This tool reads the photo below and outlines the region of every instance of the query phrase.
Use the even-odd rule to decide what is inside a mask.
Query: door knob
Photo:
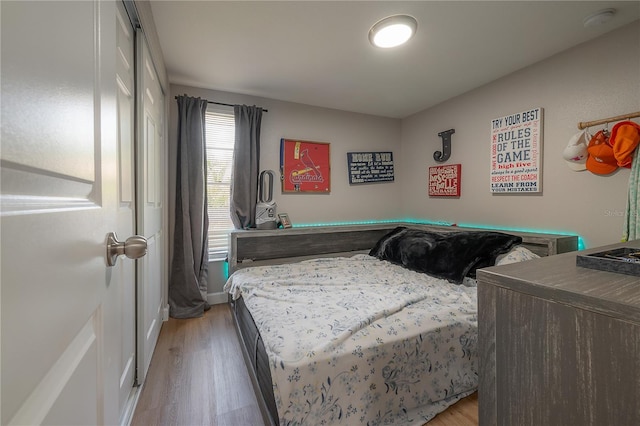
[[[137,259],[143,256],[147,253],[147,242],[146,238],[137,235],[129,237],[125,242],[119,242],[115,233],[111,232],[107,234],[107,243],[106,254],[108,266],[115,266],[118,256],[124,255],[131,259]]]

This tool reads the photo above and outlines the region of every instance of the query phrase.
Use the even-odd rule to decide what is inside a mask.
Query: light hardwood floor
[[[201,318],[184,320],[172,319],[164,323],[151,363],[146,381],[141,393],[131,426],[167,425],[192,426],[208,425],[223,426],[247,426],[262,425],[263,421],[244,361],[229,306],[225,304],[215,305]],[[476,393],[454,405],[429,422],[427,426],[474,426],[478,424],[478,402]]]

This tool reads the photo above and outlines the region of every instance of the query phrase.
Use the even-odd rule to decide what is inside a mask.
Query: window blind
[[[209,223],[208,241],[209,245],[209,260],[225,260],[228,250],[228,234],[234,227],[230,217],[230,191],[233,153],[235,138],[235,122],[232,110],[209,106],[205,114],[205,128],[207,163],[207,195]]]

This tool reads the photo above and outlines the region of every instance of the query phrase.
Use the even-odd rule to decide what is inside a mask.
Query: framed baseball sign
[[[330,144],[323,142],[315,142],[287,139],[281,139],[280,156],[280,162],[282,185],[282,189],[283,193],[291,192],[330,193]]]

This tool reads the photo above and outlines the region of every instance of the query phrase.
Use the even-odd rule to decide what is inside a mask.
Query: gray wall
[[[402,171],[399,175],[402,191],[403,212],[407,215],[459,223],[469,223],[577,233],[582,236],[587,248],[617,242],[621,239],[629,175],[629,169],[620,169],[611,175],[599,176],[586,171],[574,172],[567,167],[561,155],[571,136],[578,132],[577,123],[640,111],[640,20],[628,26],[531,66],[430,109],[402,120]],[[534,195],[491,195],[489,188],[490,156],[490,123],[492,119],[540,106],[544,109],[543,136],[543,193]],[[437,133],[455,127],[452,137],[452,156],[445,164],[462,164],[462,185],[460,199],[445,199],[426,196],[426,174],[429,166],[436,165],[432,153],[442,148]]]
[[[488,225],[545,231],[576,233],[582,236],[587,248],[620,241],[630,170],[622,169],[609,176],[597,176],[587,172],[573,172],[565,164],[562,153],[572,135],[578,131],[577,123],[640,110],[640,21],[632,24],[593,41],[579,46],[403,120],[389,119],[204,89],[172,85],[170,95],[169,160],[169,191],[172,198],[173,170],[171,166],[175,149],[177,108],[174,96],[183,93],[221,102],[255,104],[270,110],[263,115],[261,168],[275,170],[278,177],[280,139],[284,137],[331,143],[332,190],[330,195],[282,194],[279,186],[274,190],[279,212],[288,212],[294,224],[327,223],[408,218],[464,224]],[[492,195],[489,190],[490,119],[525,110],[531,107],[542,107],[544,111],[543,134],[543,192],[539,194],[517,195]],[[462,164],[462,185],[460,198],[429,198],[427,191],[427,170],[434,165],[433,152],[442,148],[437,133],[455,127],[452,143],[453,154],[445,164]],[[349,186],[345,153],[359,151],[394,151],[395,179],[393,183]],[[210,291],[212,300],[217,301],[224,279],[224,271],[220,263],[211,265]]]

